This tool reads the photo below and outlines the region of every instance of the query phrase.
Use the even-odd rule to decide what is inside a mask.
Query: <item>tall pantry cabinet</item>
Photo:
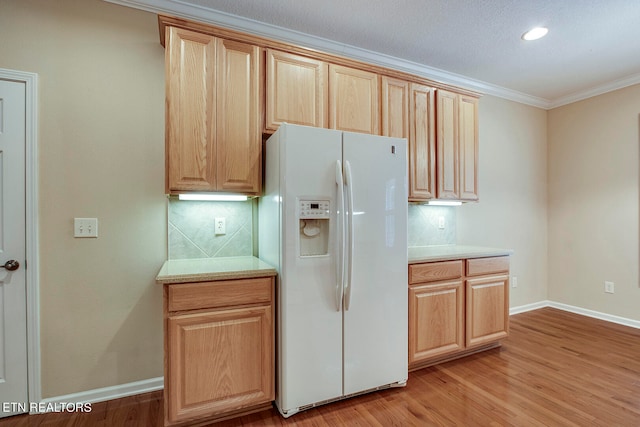
[[[258,195],[261,187],[260,67],[259,47],[248,44],[227,40],[200,33],[167,25],[165,38],[166,60],[166,192],[173,193],[196,191],[205,192],[218,191]]]

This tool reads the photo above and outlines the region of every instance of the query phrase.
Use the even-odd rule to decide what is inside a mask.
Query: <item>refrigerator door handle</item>
[[[346,258],[347,266],[347,273],[345,289],[345,303],[344,301],[345,310],[349,310],[351,297],[352,285],[353,260],[354,244],[353,211],[353,186],[351,168],[349,161],[345,161],[345,178],[347,194],[347,208],[346,212],[347,224],[347,236],[348,242],[346,246],[348,250]]]
[[[336,208],[336,232],[337,236],[336,243],[336,260],[337,264],[336,269],[336,285],[335,294],[336,308],[338,312],[341,310],[341,306],[344,288],[344,278],[345,256],[344,243],[345,237],[344,210],[345,206],[344,193],[344,181],[341,160],[336,160],[336,177],[338,204]]]

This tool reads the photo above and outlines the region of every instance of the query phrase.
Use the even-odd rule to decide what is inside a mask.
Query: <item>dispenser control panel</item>
[[[299,205],[299,219],[330,219],[330,204],[329,200],[300,200]]]

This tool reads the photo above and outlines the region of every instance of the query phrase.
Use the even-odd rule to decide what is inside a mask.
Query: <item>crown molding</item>
[[[615,90],[640,83],[640,74],[625,77],[609,83],[553,100],[538,97],[436,68],[372,51],[314,36],[246,18],[192,4],[179,0],[102,0],[107,2],[159,14],[165,14],[277,40],[306,47],[405,72],[421,77],[488,95],[490,95],[547,110],[555,108]]]
[[[557,99],[552,101],[547,109],[552,109],[569,104],[616,90],[637,84],[640,84],[640,73],[639,73],[612,81],[602,85],[586,90],[574,93]]]
[[[544,109],[548,109],[550,104],[549,100],[533,96],[457,74],[391,56],[295,31],[191,4],[178,0],[102,0],[104,1],[154,13],[171,15],[177,17],[214,25],[263,37],[303,46],[333,54],[347,57],[380,66],[393,69],[477,92],[502,98]]]

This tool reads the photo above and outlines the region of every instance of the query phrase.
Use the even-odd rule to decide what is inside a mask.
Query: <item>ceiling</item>
[[[314,0],[106,0],[142,9],[198,20],[275,38],[371,62],[545,108],[550,108],[640,82],[640,0],[324,0],[319,2]],[[521,40],[521,35],[533,26],[547,26],[550,32],[544,39],[528,42]]]

